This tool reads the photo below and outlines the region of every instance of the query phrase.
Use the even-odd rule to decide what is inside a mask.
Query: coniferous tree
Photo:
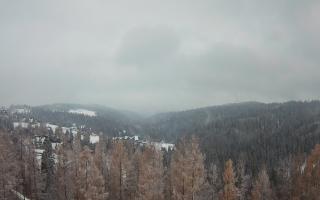
[[[16,187],[19,183],[18,175],[19,173],[18,163],[15,157],[15,152],[14,146],[12,142],[6,133],[0,133],[0,199],[8,199],[13,198],[11,195],[11,190],[16,188]]]
[[[161,151],[157,151],[154,147],[147,147],[143,151],[139,161],[139,168],[138,185],[139,199],[144,200],[152,199],[157,200],[162,200],[164,199],[163,192],[164,186],[163,177],[164,173],[163,168],[163,156]]]
[[[128,174],[127,181],[126,186],[127,184],[125,195],[126,193],[126,198],[129,200],[134,200],[138,198],[139,196],[138,188],[138,184],[139,180],[141,167],[140,168],[141,163],[140,161],[142,154],[140,149],[138,149],[132,154],[131,155],[130,164],[128,167]]]
[[[291,194],[291,199],[296,200],[300,200],[305,192],[304,193],[305,187],[305,181],[304,176],[306,161],[305,162],[305,157],[301,155],[294,157],[292,176],[292,184],[291,189],[292,187]]]
[[[218,198],[218,193],[221,183],[221,182],[219,178],[219,174],[217,166],[215,164],[211,163],[209,168],[208,171],[208,176],[210,191],[210,199],[213,200],[217,200]]]
[[[239,159],[237,165],[237,177],[238,195],[240,200],[246,200],[250,194],[250,190],[252,186],[251,181],[252,183],[251,176],[248,174],[246,174],[245,166],[245,162],[243,159]]]
[[[235,176],[233,167],[233,163],[231,159],[230,159],[226,162],[225,167],[225,168],[223,176],[224,186],[222,196],[222,200],[233,200],[237,199],[237,190],[238,190],[235,185]]]
[[[259,173],[258,177],[253,186],[252,195],[252,200],[271,200],[273,199],[273,195],[269,180],[269,177],[265,168],[263,168]]]
[[[72,153],[71,158],[73,163],[72,164],[72,176],[71,178],[73,183],[74,189],[73,187],[74,197],[77,200],[81,199],[80,198],[80,193],[81,185],[79,181],[80,175],[80,154],[82,150],[81,145],[81,135],[79,134],[77,134],[72,145]]]
[[[110,198],[116,200],[124,200],[125,198],[125,193],[127,186],[127,179],[128,175],[129,161],[127,151],[122,141],[115,141],[113,145],[111,155],[110,176]]]
[[[293,184],[292,182],[293,178],[294,171],[293,166],[294,168],[294,164],[291,157],[287,158],[282,161],[281,160],[279,164],[276,168],[275,166],[276,176],[276,182],[275,180],[273,184],[274,186],[274,192],[273,192],[277,198],[278,199],[291,199],[291,192]]]
[[[29,138],[25,141],[24,145],[25,145],[24,149],[25,155],[24,155],[25,183],[27,183],[23,186],[25,187],[24,191],[25,191],[24,195],[31,198],[32,199],[39,199],[39,197],[41,193],[41,188],[42,184],[41,179],[40,167],[38,162],[36,156],[35,148],[30,138]]]
[[[172,174],[171,176],[172,171],[170,167],[171,166],[169,166],[165,168],[164,175],[164,198],[168,200],[174,199],[173,198],[173,191],[172,187],[173,189],[172,182]]]
[[[67,143],[63,143],[62,145],[58,147],[57,154],[58,159],[56,173],[56,186],[58,191],[57,196],[58,194],[59,199],[74,199],[75,184],[72,178],[73,177],[73,173],[74,167],[73,169],[74,162],[72,154],[72,151],[67,148],[68,144]]]
[[[95,148],[94,159],[95,165],[101,174],[104,180],[103,182],[104,184],[104,192],[107,196],[108,192],[108,171],[108,160],[106,152],[105,153],[106,149],[105,141],[101,139],[97,144],[96,142]]]
[[[171,181],[172,185],[173,199],[197,199],[198,193],[203,185],[205,181],[204,158],[199,148],[199,145],[197,139],[193,138],[190,141],[182,140],[177,146],[172,159],[170,169],[171,167]]]
[[[78,178],[80,188],[79,193],[79,200],[85,200],[89,199],[94,200],[101,200],[105,198],[103,178],[94,161],[93,157],[92,152],[89,148],[90,147],[85,146],[83,151],[80,153],[79,174],[79,180]]]
[[[293,197],[295,199],[300,199],[317,200],[320,195],[320,161],[320,146],[318,143],[314,148],[309,156],[307,157],[306,162],[300,162],[296,168],[297,171],[295,175]]]
[[[44,141],[44,151],[42,155],[41,164],[41,173],[43,177],[44,181],[44,189],[43,187],[44,198],[48,198],[49,196],[52,198],[54,197],[56,193],[54,190],[54,174],[55,160],[52,147],[52,144],[49,138],[50,137],[46,137]]]
[[[190,146],[188,149],[187,153],[189,162],[191,166],[191,174],[190,172],[191,178],[191,184],[192,200],[197,199],[198,194],[201,190],[206,180],[205,177],[204,157],[200,150],[199,143],[198,139],[193,136],[190,141]]]

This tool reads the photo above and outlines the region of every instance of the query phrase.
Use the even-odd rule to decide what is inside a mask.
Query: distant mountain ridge
[[[246,102],[204,107],[190,110],[170,112],[159,113],[148,117],[144,117],[134,112],[119,110],[100,105],[92,104],[70,104],[60,103],[37,106],[19,105],[11,106],[11,108],[24,108],[31,109],[33,116],[42,120],[51,120],[47,117],[53,114],[54,118],[53,123],[59,121],[57,117],[62,117],[64,121],[70,123],[74,120],[79,123],[78,118],[83,118],[85,122],[96,120],[107,123],[122,124],[132,129],[135,129],[133,134],[149,135],[160,139],[164,139],[172,141],[176,140],[181,135],[192,132],[192,130],[202,128],[207,126],[214,122],[221,121],[228,119],[233,119],[251,117],[256,117],[265,113],[271,114],[274,112],[278,113],[281,110],[291,109],[294,111],[298,109],[307,111],[311,114],[320,112],[320,101],[308,101],[304,102],[298,101],[289,101],[291,102],[277,103]],[[69,110],[82,109],[95,112],[97,116],[92,117],[86,116],[78,116],[74,113],[68,113]]]
[[[88,128],[93,130],[97,132],[102,132],[108,135],[112,136],[116,136],[124,130],[132,134],[136,133],[134,126],[135,122],[141,117],[126,111],[121,111],[103,106],[99,105],[90,105],[72,104],[68,104],[58,103],[60,104],[55,104],[36,106],[18,105],[14,105],[9,108],[10,111],[18,110],[21,112],[16,116],[22,119],[25,118],[33,118],[41,122],[49,122],[56,125],[61,126],[69,127],[76,123],[79,126],[84,125]],[[24,113],[19,110],[24,108],[31,112],[26,112]],[[86,114],[86,112],[91,113],[95,113],[90,115]]]
[[[292,109],[294,111],[304,111],[311,114],[320,113],[320,101],[298,102],[300,101],[289,101],[291,102],[277,103],[272,103],[248,102],[229,104],[218,106],[213,106],[200,108],[196,109],[177,112],[161,113],[153,116],[147,119],[146,125],[161,133],[160,135],[164,134],[170,140],[174,140],[179,137],[175,137],[176,134],[181,135],[189,133],[195,129],[203,128],[209,125],[214,122],[217,122],[225,120],[238,119],[253,118],[269,114],[269,115],[276,114],[274,117],[278,117],[277,116],[281,110],[287,111],[288,109]]]
[[[31,112],[23,112],[23,107],[16,107],[20,109],[16,114],[21,120],[25,117],[30,117],[43,122],[49,122],[61,126],[70,127],[74,122],[78,125],[84,125],[88,128],[97,132],[101,132],[109,136],[118,136],[124,133],[128,135],[136,135],[150,137],[154,140],[159,141],[163,140],[167,142],[174,143],[182,137],[187,137],[194,135],[200,139],[201,149],[205,153],[207,162],[221,162],[226,158],[239,159],[240,154],[246,158],[246,160],[253,160],[252,165],[271,164],[292,155],[309,152],[315,144],[320,143],[320,101],[291,101],[282,103],[270,103],[248,102],[207,107],[183,111],[162,113],[151,116],[146,118],[132,112],[124,112],[102,106],[92,105],[66,104],[59,104],[31,107],[25,107]],[[89,116],[66,112],[70,109],[85,109],[97,112],[96,116]],[[254,170],[258,166],[248,166]]]

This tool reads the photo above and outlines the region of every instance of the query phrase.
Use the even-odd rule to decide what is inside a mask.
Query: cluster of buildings
[[[5,107],[0,107],[0,115],[8,115],[8,113],[9,113],[7,108]]]
[[[139,136],[122,136],[120,137],[114,137],[111,139],[116,140],[127,140],[132,141],[136,144],[140,145],[141,146],[151,146],[155,147],[155,149],[159,150],[163,150],[167,151],[175,149],[174,148],[174,144],[170,143],[162,142],[164,141],[159,142],[155,142],[147,140],[143,140],[139,139]]]

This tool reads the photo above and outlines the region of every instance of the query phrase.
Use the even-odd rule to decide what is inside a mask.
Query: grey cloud
[[[173,30],[168,27],[136,27],[125,34],[121,45],[118,51],[117,57],[117,61],[121,64],[150,67],[171,61],[172,57],[176,56],[179,46],[179,38],[177,34]]]
[[[6,0],[0,2],[0,104],[22,103],[37,104],[60,102],[91,103],[103,104],[108,106],[139,111],[153,111],[178,110],[210,105],[249,100],[266,101],[280,101],[296,99],[319,99],[318,85],[320,85],[319,53],[320,49],[320,26],[319,21],[320,5],[318,1],[281,0],[259,1],[252,0],[230,1],[221,0],[153,1],[142,0],[134,1],[67,0],[47,1],[34,0],[28,1]]]

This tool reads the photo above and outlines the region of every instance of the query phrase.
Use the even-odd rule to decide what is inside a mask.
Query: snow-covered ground
[[[123,136],[121,137],[114,137],[111,139],[116,140],[130,140],[138,144],[140,144],[140,146],[152,146],[157,150],[167,150],[165,151],[173,150],[175,146],[174,144],[170,143],[160,142],[156,142],[145,140],[139,140],[139,136]]]
[[[14,129],[18,128],[19,127],[24,128],[28,128],[29,124],[30,123],[22,122],[13,122],[13,125]]]
[[[124,137],[118,136],[120,137],[114,137],[111,139],[116,140],[128,140],[139,141],[139,136],[122,136]]]
[[[60,127],[58,126],[53,124],[47,123],[46,122],[46,127],[49,128],[51,128],[54,133],[56,129],[56,128]]]
[[[11,191],[15,194],[18,199],[23,200],[30,200],[30,199],[26,197],[22,194],[18,192],[15,190],[11,189]]]
[[[90,143],[94,144],[99,142],[99,136],[95,134],[91,134],[90,137]]]
[[[167,143],[161,142],[151,142],[151,146],[152,145],[156,148],[154,149],[160,150],[165,149],[166,151],[171,150],[175,149],[174,148],[174,144]]]
[[[96,116],[96,112],[84,109],[72,109],[67,112],[75,114],[80,114],[92,117]]]
[[[18,108],[16,109],[15,109],[11,112],[13,113],[22,114],[26,114],[30,113],[30,109],[24,108]]]
[[[33,128],[38,128],[42,125],[38,122],[33,124],[30,126]]]
[[[67,132],[71,132],[71,128],[67,127],[61,127],[63,133],[66,134]]]
[[[52,145],[52,149],[56,150],[57,149],[57,145],[58,146],[62,143],[51,143]]]
[[[35,149],[36,156],[36,160],[37,160],[39,166],[41,166],[41,163],[42,155],[44,151],[43,149]]]

